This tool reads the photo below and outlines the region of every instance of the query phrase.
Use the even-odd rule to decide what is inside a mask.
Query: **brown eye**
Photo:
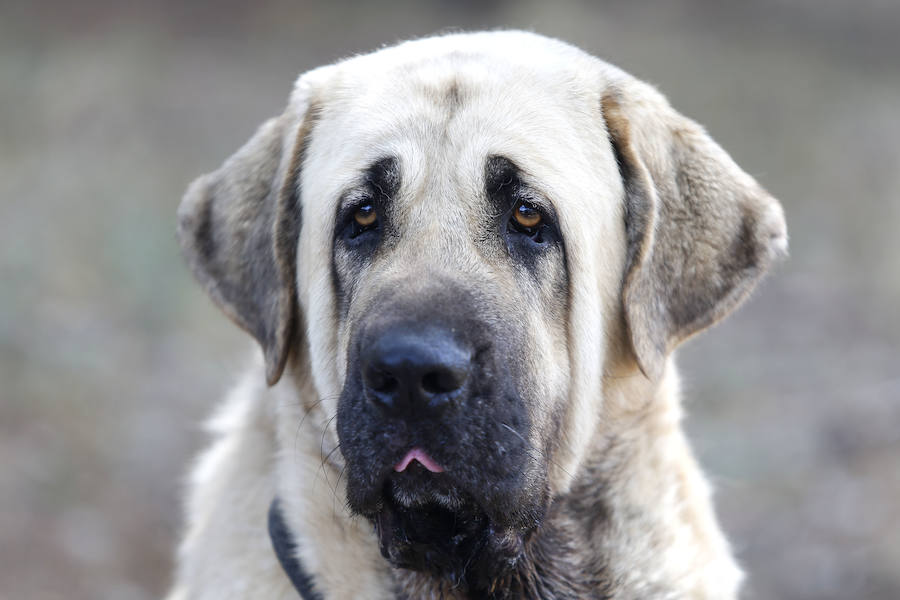
[[[513,217],[516,223],[521,227],[527,229],[532,229],[540,225],[542,221],[542,215],[535,207],[529,204],[522,202],[517,205],[513,212]]]
[[[362,227],[368,227],[374,224],[377,219],[377,212],[372,204],[364,204],[357,209],[354,214],[354,219],[357,224]]]

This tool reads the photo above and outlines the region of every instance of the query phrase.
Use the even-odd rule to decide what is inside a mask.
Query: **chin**
[[[374,525],[382,554],[393,567],[427,573],[454,582],[466,580],[477,588],[480,572],[494,579],[514,569],[523,554],[525,539],[529,532],[539,525],[544,512],[540,508],[523,521],[520,514],[511,519],[483,504],[476,496],[460,487],[449,473],[443,472],[435,473],[415,463],[399,473],[393,471],[384,481],[378,498],[365,515]]]

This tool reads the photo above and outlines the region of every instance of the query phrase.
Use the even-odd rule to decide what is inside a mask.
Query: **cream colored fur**
[[[634,133],[641,151],[651,152],[650,171],[670,159],[645,132],[683,122],[656,91],[617,69],[566,44],[528,33],[499,32],[438,37],[411,42],[312,71],[299,78],[280,126],[295,133],[307,119],[314,118],[299,181],[304,215],[297,253],[297,300],[305,329],[279,383],[267,389],[263,361],[258,359],[211,423],[212,445],[198,460],[189,482],[186,523],[171,600],[285,599],[298,597],[275,559],[266,528],[266,513],[273,496],[280,496],[288,524],[298,542],[300,559],[325,598],[394,598],[394,573],[381,555],[370,523],[348,514],[333,416],[346,368],[346,333],[336,326],[330,263],[335,199],[353,175],[387,152],[399,155],[405,165],[421,165],[408,184],[446,196],[478,198],[477,179],[485,153],[500,153],[528,166],[548,197],[557,199],[570,274],[569,331],[565,348],[535,350],[535,365],[551,364],[557,351],[567,354],[567,368],[547,373],[549,383],[569,388],[560,449],[551,466],[551,487],[556,498],[601,488],[610,524],[589,546],[607,560],[619,599],[734,599],[742,576],[714,517],[709,488],[682,434],[678,377],[670,357],[659,377],[645,378],[631,352],[622,307],[622,277],[627,264],[622,182],[599,110],[605,93],[614,87],[626,101],[640,106],[647,124]],[[785,245],[781,207],[763,196],[753,213],[772,228],[775,247]],[[480,93],[461,108],[449,109],[439,98],[456,79],[462,90],[477,89]],[[744,184],[746,176],[723,154],[725,163]],[[707,136],[684,119],[687,135]],[[280,158],[279,173],[286,171],[288,158]],[[544,327],[538,314],[533,327]]]

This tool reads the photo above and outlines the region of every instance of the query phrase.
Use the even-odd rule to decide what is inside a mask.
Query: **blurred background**
[[[142,600],[161,597],[167,587],[181,520],[180,502],[185,466],[205,441],[199,425],[238,374],[252,345],[193,284],[179,256],[173,234],[176,205],[191,178],[215,168],[267,118],[280,112],[298,72],[401,39],[453,28],[522,27],[566,39],[656,84],[682,112],[696,119],[785,205],[793,257],[774,272],[740,313],[680,351],[690,434],[702,462],[716,483],[718,512],[749,576],[748,599],[900,599],[900,2],[892,0],[763,0],[740,3],[694,0],[655,2],[413,1],[387,3],[332,1],[104,2],[100,0],[0,2],[0,599]]]

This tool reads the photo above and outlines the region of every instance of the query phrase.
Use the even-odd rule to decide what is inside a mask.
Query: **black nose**
[[[450,332],[439,328],[419,330],[403,326],[390,328],[375,337],[361,349],[362,377],[368,399],[383,410],[396,415],[405,415],[416,412],[441,410],[453,400],[464,386],[469,376],[471,365],[471,351],[454,339]]]

